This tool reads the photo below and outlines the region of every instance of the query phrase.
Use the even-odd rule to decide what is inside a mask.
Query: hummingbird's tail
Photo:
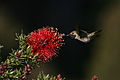
[[[88,34],[88,37],[92,37],[96,35],[102,31],[101,29],[97,31],[95,31],[93,32]]]
[[[97,33],[98,33],[102,31],[102,29],[99,30],[94,32]]]

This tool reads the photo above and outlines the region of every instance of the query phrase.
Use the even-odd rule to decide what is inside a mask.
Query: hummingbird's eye
[[[70,33],[73,34],[75,33]]]

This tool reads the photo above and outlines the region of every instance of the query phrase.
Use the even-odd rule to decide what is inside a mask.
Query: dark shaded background
[[[46,1],[48,0],[40,1],[29,1],[25,0],[23,1],[17,0],[15,1],[0,1],[0,44],[4,45],[4,49],[3,47],[2,52],[0,55],[4,57],[3,60],[5,59],[9,52],[11,52],[11,48],[16,49],[18,48],[17,43],[14,39],[15,37],[14,33],[20,33],[22,29],[26,35],[27,34],[34,30],[35,30],[44,26],[50,26],[58,28],[61,33],[63,33],[68,34],[68,33],[76,28],[76,25],[79,25],[81,29],[87,30],[87,31],[91,32],[95,30],[103,29],[101,36],[96,38],[89,43],[86,44],[73,39],[71,39],[67,37],[63,38],[65,39],[65,44],[61,49],[58,56],[48,63],[44,64],[44,69],[45,73],[49,73],[55,75],[60,74],[65,77],[69,80],[88,80],[90,79],[92,75],[96,74],[102,78],[101,80],[120,80],[119,76],[115,75],[114,74],[112,78],[110,78],[112,73],[108,70],[114,69],[115,67],[111,64],[111,60],[113,55],[111,55],[111,59],[108,55],[110,54],[106,54],[104,53],[110,53],[110,52],[105,51],[107,46],[108,51],[113,49],[112,48],[113,44],[109,45],[109,43],[113,42],[119,39],[116,36],[114,41],[108,42],[112,39],[114,39],[110,37],[118,34],[114,31],[117,34],[110,35],[109,35],[114,29],[113,26],[118,26],[118,25],[113,25],[118,24],[120,21],[118,17],[114,17],[117,13],[119,17],[119,2],[110,0],[52,0]],[[116,66],[119,66],[115,62],[119,60],[119,59],[115,57],[119,55],[117,55],[113,58],[117,60],[113,62]],[[116,68],[117,69],[112,71],[119,75],[119,68]],[[114,48],[118,51],[119,51],[117,42],[114,46]],[[119,21],[117,23],[113,23],[113,24],[110,28],[109,26],[115,21],[113,20]],[[104,52],[103,56],[108,56],[103,58],[102,56],[100,57]],[[116,27],[115,30],[116,30],[120,29],[119,27]],[[98,65],[104,66],[99,68],[98,68]],[[114,52],[114,51],[111,54],[120,52]],[[112,66],[112,68],[107,69],[109,68],[108,67]],[[113,18],[109,17],[113,15]],[[117,31],[119,35],[120,31]],[[111,23],[109,20],[112,20]],[[110,45],[111,46],[111,47],[109,50]],[[103,47],[100,46],[103,45]]]

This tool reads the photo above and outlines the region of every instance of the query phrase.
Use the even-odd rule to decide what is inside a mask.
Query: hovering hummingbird
[[[1,48],[3,48],[2,44],[1,46],[0,44],[0,54],[1,52]]]
[[[1,46],[0,44],[0,49],[3,48],[2,44]]]
[[[89,33],[87,31],[83,30],[75,30],[71,32],[66,36],[69,36],[82,42],[86,43],[90,41],[93,37],[95,37],[96,34],[102,30],[100,30]]]

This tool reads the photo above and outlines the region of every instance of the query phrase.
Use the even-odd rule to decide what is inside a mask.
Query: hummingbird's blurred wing
[[[88,33],[86,31],[82,30],[79,31],[80,38],[82,38],[87,37]]]
[[[86,34],[88,34],[87,31],[83,30],[79,30],[82,32]]]
[[[76,29],[77,34],[79,34],[80,30],[79,24],[78,26],[77,24]]]
[[[89,33],[85,32],[87,31],[81,30],[83,32],[87,34],[87,36],[79,39],[81,41],[85,43],[89,42],[91,40],[95,37],[99,35],[97,34],[103,30],[100,30]]]
[[[77,25],[76,30],[77,34],[81,37],[80,38],[88,37],[86,36],[88,35],[86,31],[80,29],[80,26]]]

